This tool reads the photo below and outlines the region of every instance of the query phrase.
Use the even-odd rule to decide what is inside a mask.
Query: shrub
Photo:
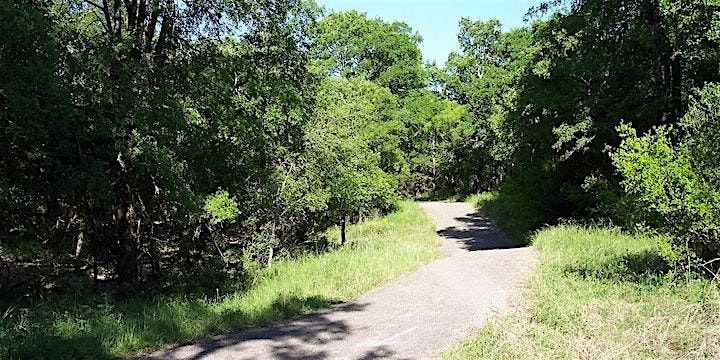
[[[660,126],[640,137],[627,123],[619,127],[623,141],[619,148],[610,156],[623,178],[622,184],[627,194],[636,200],[637,210],[644,213],[644,220],[670,235],[672,247],[676,250],[688,249],[705,260],[720,257],[720,150],[717,145],[720,138],[720,85],[709,85],[699,93],[678,127]]]

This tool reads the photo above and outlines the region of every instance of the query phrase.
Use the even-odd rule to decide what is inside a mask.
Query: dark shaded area
[[[494,249],[506,249],[524,247],[525,245],[519,242],[510,240],[499,231],[497,229],[491,220],[479,213],[475,213],[462,217],[454,218],[464,225],[456,227],[449,227],[438,231],[439,236],[461,243],[463,248],[469,251],[487,250]]]
[[[524,244],[529,244],[533,233],[547,225],[554,225],[561,214],[556,211],[555,200],[552,196],[546,196],[549,192],[545,190],[545,185],[542,180],[531,181],[520,176],[516,179],[507,182],[496,191],[483,193],[474,205],[483,213],[494,219],[500,230],[511,240]]]
[[[33,352],[29,352],[18,357],[9,356],[8,359],[108,359],[112,358],[109,353],[107,348],[102,343],[100,338],[92,334],[77,334],[73,336],[44,335],[41,337],[36,337],[32,339],[37,347]],[[5,358],[5,355],[0,352],[0,358]],[[63,344],[59,348],[56,344]]]
[[[356,312],[363,311],[367,305],[354,303],[338,304],[326,311],[301,316],[289,322],[277,323],[263,328],[249,328],[195,343],[201,350],[189,359],[203,359],[229,347],[233,347],[233,353],[238,355],[234,358],[245,359],[250,359],[254,356],[243,347],[243,343],[255,340],[267,340],[272,342],[270,349],[274,359],[327,359],[331,356],[323,350],[310,350],[311,346],[324,345],[343,340],[351,334],[349,326],[343,321],[332,320],[329,315],[338,312]],[[320,304],[327,303],[326,299],[312,297],[308,299],[292,298],[272,307],[292,308],[301,304]],[[369,350],[359,359],[377,359],[391,357],[397,355],[386,346],[378,346]],[[160,357],[144,357],[148,359],[157,359],[171,357],[191,343],[187,343],[174,347]]]
[[[367,352],[362,356],[357,359],[362,360],[383,359],[390,358],[404,360],[408,360],[411,358],[402,358],[397,356],[397,353],[391,350],[386,346],[377,346]]]
[[[472,195],[472,192],[468,192],[464,193],[457,190],[459,189],[449,188],[440,188],[432,191],[428,191],[423,193],[414,195],[412,198],[417,201],[443,201],[455,199],[460,198],[467,196]]]
[[[597,264],[568,265],[564,270],[565,273],[570,274],[584,278],[594,278],[604,280],[642,284],[655,283],[661,281],[662,275],[667,274],[671,270],[671,266],[659,254],[649,251],[642,252],[623,255],[614,257],[607,261]]]

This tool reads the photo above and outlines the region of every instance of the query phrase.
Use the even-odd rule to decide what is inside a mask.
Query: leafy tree
[[[460,165],[454,153],[458,149],[464,147],[471,138],[473,128],[472,123],[467,115],[466,107],[449,100],[441,98],[429,90],[418,90],[408,94],[401,102],[400,115],[409,136],[405,137],[401,146],[409,164],[409,173],[401,177],[402,181],[401,187],[403,192],[412,196],[424,195],[446,191],[453,192],[463,186],[462,182],[470,175],[482,169],[471,169],[467,172],[457,169]]]
[[[17,254],[14,250],[32,248],[31,254],[38,252],[37,245],[43,242],[50,248],[58,250],[57,261],[61,263],[73,262],[70,255],[76,253],[73,241],[82,223],[76,219],[84,208],[67,207],[66,203],[82,203],[86,194],[99,198],[107,191],[97,180],[105,178],[100,163],[89,156],[95,134],[103,129],[95,129],[83,118],[82,109],[72,106],[69,85],[54,75],[66,59],[59,43],[73,36],[73,32],[65,33],[54,25],[54,19],[46,7],[40,7],[26,2],[0,1],[0,29],[9,36],[0,46],[0,65],[3,70],[0,74],[0,143],[4,144],[0,158],[0,219],[0,238],[8,254]]]
[[[613,167],[606,152],[606,146],[618,146],[621,141],[614,129],[624,120],[631,119],[637,130],[644,133],[655,125],[675,123],[687,108],[687,94],[704,81],[713,81],[715,75],[707,75],[702,78],[682,76],[695,72],[693,64],[678,60],[680,52],[689,51],[697,55],[683,54],[681,58],[699,56],[706,60],[701,68],[712,69],[710,53],[714,53],[712,32],[704,35],[705,48],[683,49],[672,39],[684,30],[668,12],[670,2],[638,1],[567,1],[570,6],[566,12],[556,12],[545,22],[534,24],[533,40],[538,49],[518,88],[517,108],[508,116],[518,143],[514,159],[518,170],[538,179],[545,179],[543,197],[564,215],[581,215],[615,202],[619,191]],[[698,23],[685,29],[706,27]],[[706,21],[704,16],[698,16],[698,22]]]
[[[629,195],[635,198],[641,218],[670,234],[675,249],[685,250],[686,243],[697,254],[706,259],[712,259],[720,256],[720,174],[717,143],[720,138],[720,128],[717,121],[720,116],[720,85],[710,85],[701,91],[676,129],[679,140],[673,140],[672,130],[665,126],[658,127],[646,135],[638,136],[634,129],[626,125],[620,127],[624,140],[619,148],[612,154],[612,158],[623,178],[622,185]]]
[[[512,155],[516,147],[515,130],[508,121],[509,113],[516,110],[519,82],[529,66],[536,47],[533,43],[530,29],[522,28],[504,32],[498,20],[474,21],[464,17],[460,22],[460,32],[458,36],[461,52],[450,54],[444,72],[434,72],[444,96],[467,106],[474,119],[472,133],[464,144],[455,150],[456,166],[463,169],[457,176],[470,180],[464,186],[466,191],[475,191],[490,188],[499,184],[509,167]]]
[[[422,67],[422,57],[418,46],[422,39],[407,24],[400,22],[389,23],[379,19],[369,19],[366,14],[355,11],[330,13],[319,22],[314,30],[315,40],[313,51],[318,67],[328,75],[350,77],[361,77],[389,88],[394,94],[401,94],[424,85],[426,77]]]
[[[404,168],[404,158],[397,158],[400,134],[404,131],[402,124],[391,118],[397,110],[397,101],[390,91],[371,82],[359,79],[327,79],[318,93],[318,115],[308,131],[309,150],[308,155],[308,172],[316,178],[316,198],[323,199],[325,215],[341,225],[342,242],[345,243],[345,224],[352,215],[359,216],[375,210],[390,210],[395,206],[398,170]]]
[[[3,77],[2,82],[2,136],[9,149],[0,161],[3,198],[2,213],[14,220],[0,230],[12,239],[32,239],[36,245],[83,263],[88,257],[95,265],[95,274],[105,271],[127,285],[138,281],[144,264],[150,262],[154,272],[159,271],[161,258],[169,259],[168,265],[209,266],[217,262],[216,249],[203,205],[208,197],[224,188],[243,206],[238,210],[244,219],[259,216],[269,223],[267,198],[278,186],[273,174],[282,168],[284,157],[302,150],[303,129],[313,103],[305,100],[314,80],[307,71],[308,28],[314,20],[314,7],[292,1],[251,2],[195,1],[189,3],[132,1],[77,2],[65,3],[2,3],[3,25],[14,40],[2,46]],[[49,237],[57,240],[58,248],[44,240]]]

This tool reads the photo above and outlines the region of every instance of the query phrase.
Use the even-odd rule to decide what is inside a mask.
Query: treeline
[[[667,258],[681,260],[689,253],[697,254],[703,267],[720,254],[720,166],[718,159],[720,95],[720,5],[714,0],[554,0],[529,11],[532,24],[505,32],[498,21],[460,20],[459,51],[451,55],[443,68],[423,63],[418,46],[422,39],[407,24],[373,19],[357,12],[323,14],[314,2],[297,0],[92,1],[0,0],[0,121],[0,260],[3,266],[0,284],[10,295],[62,285],[65,273],[118,281],[127,290],[146,280],[162,286],[201,285],[215,291],[226,276],[201,276],[220,273],[242,279],[248,266],[269,265],[275,257],[326,248],[325,230],[393,209],[397,198],[471,193],[496,188],[545,216],[539,222],[563,218],[608,218],[627,227],[644,225],[666,235]]]
[[[368,215],[391,210],[399,197],[427,195],[445,188],[478,186],[462,173],[480,171],[470,166],[460,171],[453,165],[457,153],[471,149],[472,120],[465,108],[428,90],[431,70],[422,64],[418,35],[404,23],[380,21],[356,12],[323,15],[313,2],[289,0],[103,1],[0,0],[0,32],[6,35],[0,45],[0,260],[3,266],[0,282],[4,294],[13,298],[52,287],[65,288],[67,275],[117,281],[123,290],[138,289],[141,282],[151,282],[153,289],[186,285],[212,290],[240,282],[250,267],[271,265],[273,258],[326,247],[325,230],[336,225],[343,227]]]
[[[445,97],[466,106],[473,116],[476,128],[482,129],[473,145],[466,150],[474,153],[484,176],[502,181],[500,196],[521,197],[525,206],[545,215],[539,222],[563,218],[603,218],[633,229],[645,227],[664,235],[663,250],[671,262],[687,264],[688,258],[702,269],[715,271],[712,260],[720,256],[720,127],[720,3],[710,0],[558,0],[544,3],[530,11],[531,25],[504,32],[497,20],[483,21],[461,20],[459,38],[461,49],[450,56],[445,70],[435,76]]]

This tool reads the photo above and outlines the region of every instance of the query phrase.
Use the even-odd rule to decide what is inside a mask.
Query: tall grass
[[[276,262],[271,269],[264,271],[245,292],[212,298],[170,297],[137,297],[122,301],[108,297],[67,296],[54,298],[35,304],[17,304],[7,309],[0,309],[0,358],[44,359],[110,358],[127,356],[142,350],[158,348],[168,344],[220,333],[243,326],[256,325],[310,311],[354,298],[374,287],[439,256],[439,242],[432,222],[417,205],[410,202],[401,202],[399,211],[385,217],[367,221],[347,228],[349,244],[335,251]]]
[[[720,359],[720,291],[717,283],[690,276],[680,279],[673,279],[666,273],[667,267],[660,256],[655,239],[641,235],[627,235],[616,229],[570,225],[562,225],[541,230],[533,238],[533,244],[540,250],[541,258],[537,273],[530,279],[520,307],[508,316],[496,318],[475,337],[462,342],[443,356],[447,359],[512,359],[535,358],[604,359]]]
[[[498,191],[486,192],[469,196],[464,200],[494,219],[501,230],[511,239],[521,243],[529,243],[531,233],[547,222],[548,218],[544,216],[542,208],[536,201],[532,201],[525,191],[518,189],[512,183]]]

